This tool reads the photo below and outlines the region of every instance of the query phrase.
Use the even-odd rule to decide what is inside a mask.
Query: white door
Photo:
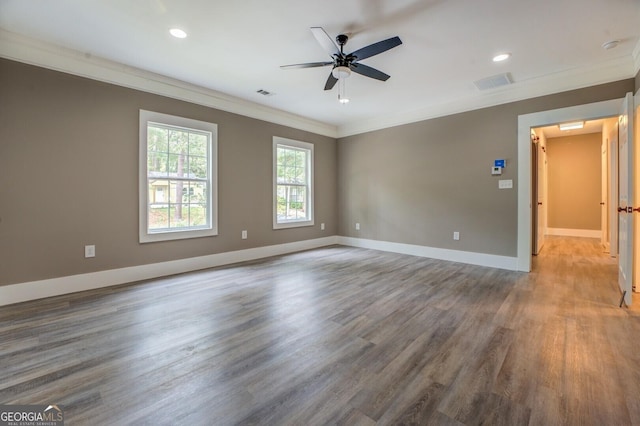
[[[537,253],[539,253],[543,246],[545,241],[544,240],[546,232],[546,206],[545,201],[546,195],[546,175],[545,171],[546,157],[545,147],[540,142],[536,144],[537,152],[537,180],[536,184],[537,188],[537,238],[536,237],[537,245]]]
[[[619,216],[617,212],[618,200],[618,125],[617,120],[609,135],[609,165],[610,169],[609,192],[609,230],[610,234],[609,239],[609,252],[611,257],[618,257],[618,242]]]
[[[618,122],[619,187],[618,199],[619,225],[618,237],[619,241],[619,273],[618,281],[621,291],[625,293],[625,303],[631,306],[632,296],[633,266],[633,214],[630,210],[633,206],[633,123],[633,95],[629,92],[623,101]]]
[[[608,211],[607,203],[608,189],[608,178],[609,174],[608,167],[608,139],[603,136],[603,140],[601,144],[601,219],[601,243],[603,246],[606,253],[610,253],[609,244],[609,233],[608,226],[609,222],[607,217]]]

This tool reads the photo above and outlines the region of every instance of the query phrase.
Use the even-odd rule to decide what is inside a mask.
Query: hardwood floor
[[[59,404],[65,409],[66,425],[177,424],[211,425],[256,424],[279,425],[394,425],[398,424],[443,425],[640,425],[640,296],[634,309],[619,308],[615,263],[601,252],[596,239],[548,238],[541,255],[534,260],[534,272],[527,274],[381,252],[338,246],[134,284],[35,301],[0,308],[0,404]]]

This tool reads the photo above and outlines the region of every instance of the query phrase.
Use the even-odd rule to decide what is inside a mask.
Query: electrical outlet
[[[325,230],[325,224],[323,223],[321,223],[320,228],[321,230]]]
[[[356,223],[355,225],[355,229],[358,230],[360,230],[360,223]]]
[[[458,231],[454,231],[453,234],[453,240],[457,240],[456,241],[460,240],[460,233]]]
[[[95,257],[95,245],[86,245],[85,248],[85,258],[91,258]]]
[[[248,238],[247,231],[248,230],[242,230],[241,237],[242,239],[246,239]]]

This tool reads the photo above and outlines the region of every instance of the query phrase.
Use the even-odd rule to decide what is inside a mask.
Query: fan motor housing
[[[344,46],[347,42],[348,40],[348,36],[344,34],[341,34],[335,37],[337,42],[340,46]]]

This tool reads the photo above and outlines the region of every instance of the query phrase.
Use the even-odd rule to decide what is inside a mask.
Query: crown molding
[[[469,96],[411,111],[404,111],[382,117],[377,117],[346,124],[339,127],[238,98],[216,91],[151,72],[23,36],[0,29],[0,57],[117,85],[160,95],[217,109],[334,138],[339,138],[464,112],[551,94],[634,77],[640,69],[640,39],[630,56],[616,58],[593,66],[572,69],[539,78],[516,82],[506,87],[494,89],[491,93],[475,91]]]
[[[469,96],[412,111],[401,111],[393,115],[360,121],[343,125],[338,128],[338,138],[350,136],[363,133],[440,117],[527,99],[558,93],[635,77],[634,66],[634,59],[630,56],[617,58],[588,67],[576,68],[548,75],[540,78],[518,81],[510,85],[484,92],[476,91]],[[636,67],[636,71],[640,52],[640,42],[634,52]]]
[[[225,111],[334,138],[337,138],[337,127],[335,126],[227,95],[223,93],[140,69],[77,51],[26,37],[15,33],[0,29],[0,57],[49,69],[168,97]]]

